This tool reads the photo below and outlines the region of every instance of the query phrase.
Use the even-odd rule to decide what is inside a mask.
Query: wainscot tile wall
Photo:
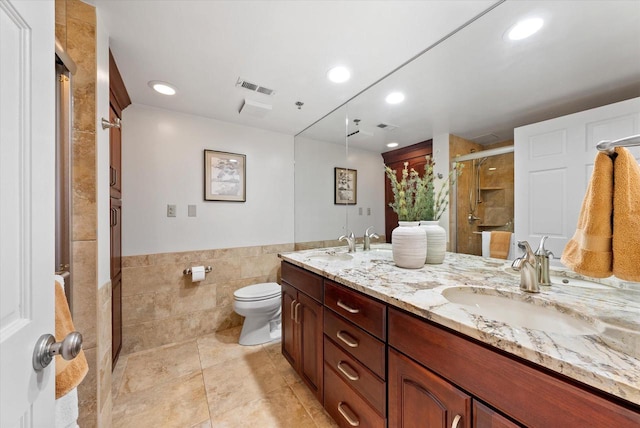
[[[123,340],[122,355],[187,340],[242,324],[242,318],[233,311],[233,292],[247,285],[265,282],[280,282],[280,260],[277,253],[293,251],[293,243],[287,244],[206,250],[174,253],[166,253],[123,257],[122,286]],[[204,281],[193,283],[190,276],[182,274],[186,268],[199,265],[212,266],[213,270],[207,274]]]

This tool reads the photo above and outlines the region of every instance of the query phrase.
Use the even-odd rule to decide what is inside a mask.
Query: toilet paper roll
[[[204,280],[205,278],[205,267],[203,266],[196,266],[191,268],[192,276],[192,282],[199,282]]]

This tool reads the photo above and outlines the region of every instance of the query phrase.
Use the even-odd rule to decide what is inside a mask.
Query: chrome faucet
[[[549,257],[553,258],[554,256],[552,252],[544,248],[545,241],[550,237],[546,236],[543,236],[537,249],[535,253],[535,256],[537,260],[537,277],[539,285],[550,286],[551,284],[549,270]]]
[[[350,253],[355,252],[355,236],[353,232],[352,231],[348,231],[348,233],[349,234],[340,236],[338,239],[340,241],[346,240],[348,245],[348,252]]]
[[[516,270],[520,272],[520,289],[526,292],[535,293],[541,292],[540,291],[537,275],[538,273],[538,262],[536,256],[527,241],[518,241],[518,247],[524,251],[524,253],[520,258],[516,258],[512,263],[512,267]]]
[[[373,226],[369,226],[371,227],[367,228],[364,234],[364,238],[363,240],[364,244],[363,246],[363,250],[370,250],[370,242],[371,238],[378,239],[379,239],[379,236],[374,232],[373,231]]]

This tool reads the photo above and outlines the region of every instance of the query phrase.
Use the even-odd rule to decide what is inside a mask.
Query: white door
[[[515,237],[519,240],[528,240],[534,250],[542,236],[550,236],[546,246],[557,257],[553,264],[558,264],[564,247],[575,231],[582,203],[592,172],[595,157],[597,153],[596,144],[603,140],[615,140],[640,133],[640,97],[518,128],[514,131],[515,161]],[[640,158],[640,147],[630,148],[635,157]]]
[[[54,334],[54,162],[55,158],[54,61],[54,1],[0,0],[0,380],[0,427],[53,427],[55,372],[54,363],[38,373],[32,368],[32,355],[36,341],[44,333]]]

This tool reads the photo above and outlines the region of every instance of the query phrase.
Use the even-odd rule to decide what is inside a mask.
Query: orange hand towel
[[[582,205],[575,234],[565,247],[561,259],[562,263],[576,272],[585,275],[598,278],[609,277],[612,273],[612,216],[613,194],[613,173],[614,165],[612,159],[605,153],[599,152],[596,156],[593,172]]]
[[[640,166],[629,150],[622,148],[615,148],[616,156],[614,163],[613,219],[613,274],[617,277],[624,280],[640,282]]]
[[[56,399],[65,395],[80,384],[88,372],[88,365],[83,349],[72,361],[64,360],[60,355],[56,356],[55,364],[56,370]],[[75,331],[70,312],[64,292],[64,286],[56,281],[55,286],[55,337],[57,342],[61,341],[71,332]]]
[[[490,239],[490,257],[494,258],[507,259],[510,247],[510,244],[512,233],[508,231],[492,231]]]

